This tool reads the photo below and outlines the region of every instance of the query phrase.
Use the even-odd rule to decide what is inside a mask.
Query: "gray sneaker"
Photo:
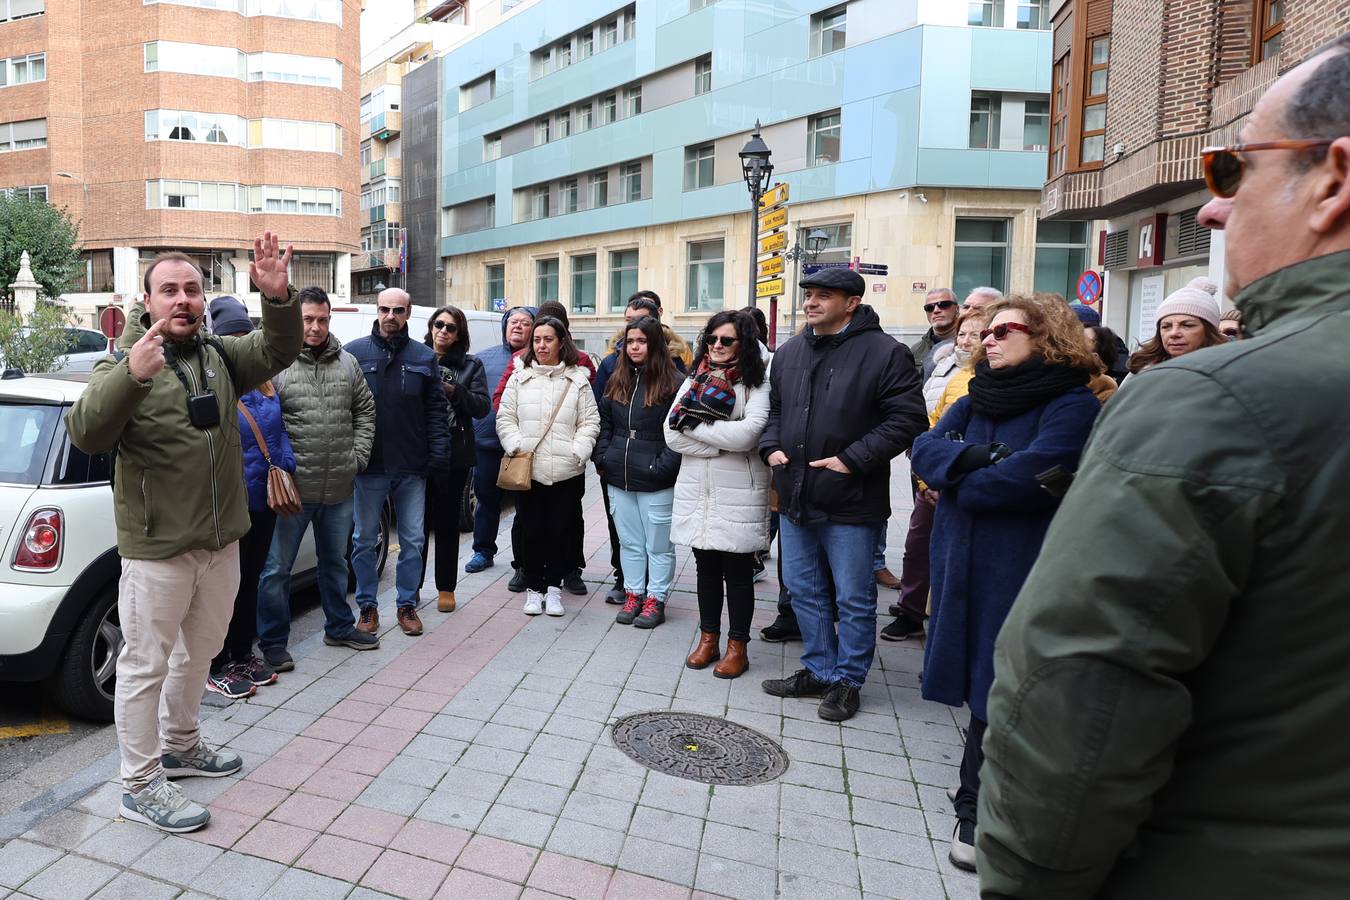
[[[124,793],[122,798],[121,813],[124,819],[140,822],[167,832],[180,833],[195,831],[206,825],[210,819],[209,811],[187,798],[179,787],[162,776],[137,793]]]
[[[352,630],[342,637],[333,637],[325,634],[323,641],[326,646],[345,647],[360,651],[380,649],[380,639],[377,634]]]
[[[234,774],[242,768],[242,757],[230,750],[224,749],[215,751],[199,740],[198,744],[191,750],[162,753],[161,764],[165,776],[171,778],[191,776],[220,777]]]

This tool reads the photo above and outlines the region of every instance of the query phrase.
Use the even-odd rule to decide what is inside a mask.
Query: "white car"
[[[58,704],[73,716],[111,722],[117,656],[123,644],[117,609],[117,589],[120,572],[110,479],[112,454],[86,455],[70,442],[63,418],[84,388],[88,373],[63,373],[55,375],[0,378],[0,681],[47,681]],[[307,532],[293,569],[292,589],[313,583],[316,561],[311,532]],[[390,525],[387,511],[382,524],[378,568],[382,575],[388,552]]]

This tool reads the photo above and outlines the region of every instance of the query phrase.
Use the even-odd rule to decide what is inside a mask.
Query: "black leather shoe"
[[[577,596],[586,596],[589,592],[589,588],[582,578],[580,570],[574,570],[563,577],[563,587],[570,593]]]
[[[924,634],[924,624],[907,613],[902,611],[893,622],[881,629],[880,634],[881,638],[888,641],[902,641],[913,637],[922,638]]]
[[[768,642],[786,642],[803,640],[801,634],[795,623],[788,625],[780,618],[773,623],[760,630],[761,638]]]
[[[514,593],[521,593],[525,591],[527,586],[527,580],[522,568],[516,568],[513,575],[508,584],[508,591]]]
[[[860,707],[860,689],[842,682],[838,682],[830,686],[825,693],[818,710],[819,717],[824,720],[834,722],[842,722],[852,718],[858,711]]]
[[[817,678],[807,669],[802,669],[787,678],[766,680],[762,682],[762,687],[765,692],[774,696],[794,698],[799,697],[814,697],[823,695],[830,686],[825,682]]]

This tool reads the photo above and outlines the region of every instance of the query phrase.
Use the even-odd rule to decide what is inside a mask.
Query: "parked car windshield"
[[[60,420],[62,407],[54,405],[0,402],[0,483],[31,485],[40,484],[53,437]]]

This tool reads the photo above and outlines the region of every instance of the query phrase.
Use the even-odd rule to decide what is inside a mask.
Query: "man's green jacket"
[[[242,337],[215,337],[229,360],[224,360],[216,349],[197,340],[182,344],[165,343],[177,356],[180,371],[196,392],[204,385],[215,393],[220,422],[205,430],[192,425],[188,412],[188,390],[168,364],[144,385],[130,373],[129,354],[118,360],[112,355],[96,363],[86,389],[66,417],[71,442],[88,454],[118,450],[113,495],[119,554],[126,559],[165,559],[197,549],[219,550],[243,536],[250,528],[236,400],[294,362],[301,349],[303,330],[300,309],[292,294],[281,302],[263,301],[262,328]],[[149,326],[148,315],[137,315],[135,310],[117,346],[128,352]]]
[[[1036,564],[998,638],[979,808],[978,865],[983,897],[1149,900],[1306,900],[1350,897],[1350,374],[1350,251],[1291,265],[1249,285],[1236,299],[1252,338],[1191,353],[1141,373],[1107,405]]]

